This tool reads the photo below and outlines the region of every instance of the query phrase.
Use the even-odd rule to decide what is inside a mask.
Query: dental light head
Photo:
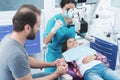
[[[84,14],[86,10],[84,7],[82,8],[76,8],[70,9],[68,10],[68,14],[70,17],[71,19],[72,17],[72,22],[75,27],[76,32],[79,33],[79,32],[82,33],[86,33],[88,29],[88,24],[84,19]]]
[[[80,7],[82,8],[73,8],[68,10],[68,15],[72,18],[77,18],[81,20],[83,18],[84,18],[85,13],[87,9],[84,7]]]

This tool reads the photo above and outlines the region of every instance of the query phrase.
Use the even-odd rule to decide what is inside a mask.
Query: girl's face
[[[70,49],[79,45],[78,41],[77,41],[73,38],[71,38],[67,40],[67,48]]]

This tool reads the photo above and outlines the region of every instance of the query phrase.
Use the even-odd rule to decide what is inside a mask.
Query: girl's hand
[[[91,61],[96,59],[96,56],[94,55],[90,55],[92,56],[88,56],[84,58],[83,57],[82,63],[85,64]]]

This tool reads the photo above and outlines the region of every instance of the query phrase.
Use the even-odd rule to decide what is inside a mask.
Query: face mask
[[[65,11],[64,12],[64,16],[67,18],[72,18],[72,15],[71,17],[67,10]]]

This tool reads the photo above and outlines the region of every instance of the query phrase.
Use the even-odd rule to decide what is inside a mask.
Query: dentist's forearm
[[[45,38],[43,42],[45,43],[43,44],[48,44],[52,39],[55,34],[51,32],[45,37]]]

